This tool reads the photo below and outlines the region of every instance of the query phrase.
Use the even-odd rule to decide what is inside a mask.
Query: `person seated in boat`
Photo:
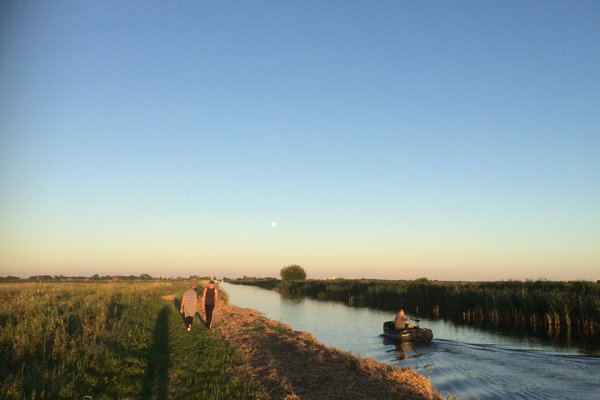
[[[401,309],[395,318],[395,328],[399,330],[402,329],[410,328],[414,328],[414,324],[408,322],[413,319],[405,315],[404,310]]]

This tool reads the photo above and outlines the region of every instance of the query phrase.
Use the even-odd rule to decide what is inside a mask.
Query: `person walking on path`
[[[192,283],[190,283],[188,289],[183,293],[180,311],[185,317],[185,323],[188,331],[190,331],[193,323],[193,319],[197,311],[198,305],[198,299],[197,292],[195,291]]]
[[[202,297],[202,307],[204,308],[206,315],[206,325],[209,330],[212,324],[213,311],[218,300],[218,292],[215,286],[215,282],[212,280],[210,280],[206,289],[205,287]]]

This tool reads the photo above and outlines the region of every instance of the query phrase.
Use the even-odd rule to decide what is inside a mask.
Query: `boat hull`
[[[430,342],[433,337],[432,329],[416,327],[412,328],[408,328],[400,330],[395,329],[393,321],[389,321],[384,323],[383,330],[383,336],[389,339],[400,342]]]

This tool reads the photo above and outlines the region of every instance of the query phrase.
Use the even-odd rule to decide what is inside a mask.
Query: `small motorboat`
[[[412,328],[396,329],[394,321],[388,321],[383,324],[383,336],[389,339],[400,342],[429,342],[432,340],[433,336],[432,330],[427,328],[422,328],[418,326],[419,320],[414,320],[417,322],[417,326]]]

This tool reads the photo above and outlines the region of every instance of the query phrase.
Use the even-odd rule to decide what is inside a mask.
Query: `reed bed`
[[[342,280],[280,281],[274,288],[283,294],[295,296],[303,295],[322,300],[334,300],[343,302],[349,305],[374,307],[392,310],[401,308],[435,317],[458,318],[468,322],[483,323],[499,326],[509,326],[546,332],[553,335],[563,333],[582,335],[600,335],[600,283],[585,281],[562,282],[544,281],[459,282],[435,281],[424,279],[405,281],[360,280]],[[262,286],[266,284],[274,286],[272,282],[261,282]]]

